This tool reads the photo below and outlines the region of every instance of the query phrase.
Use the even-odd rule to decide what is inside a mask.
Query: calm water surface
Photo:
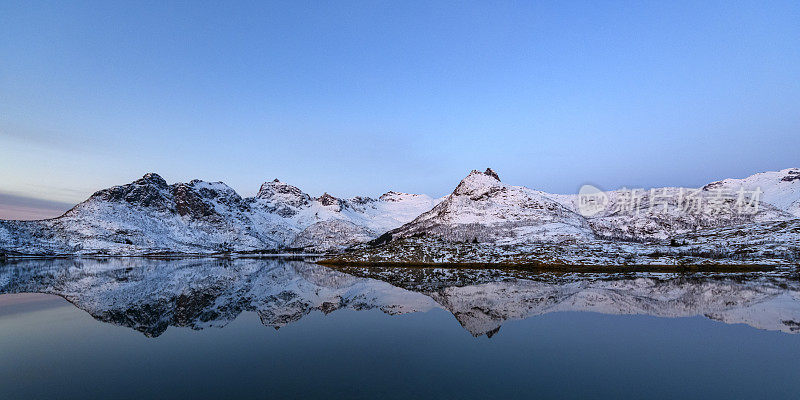
[[[29,260],[0,264],[0,398],[218,398],[224,396],[255,398],[703,398],[796,398],[800,392],[800,282],[795,271],[771,274],[697,276],[665,275],[533,275],[522,272],[427,269],[331,269],[308,262],[284,260],[176,260],[114,259],[106,260]]]

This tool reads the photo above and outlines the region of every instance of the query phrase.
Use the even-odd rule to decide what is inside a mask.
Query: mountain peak
[[[788,182],[799,181],[800,183],[800,169],[796,168],[791,168],[780,172],[784,172],[786,174],[781,179],[782,182]]]
[[[166,181],[162,177],[156,173],[151,172],[146,174],[140,179],[134,182],[135,184],[142,185],[146,185],[151,184],[159,187],[166,188],[168,185]]]
[[[305,193],[300,189],[292,185],[279,181],[277,178],[270,182],[266,182],[262,184],[256,198],[266,200],[269,202],[282,202],[297,207],[305,205],[309,203],[311,199],[309,195]]]
[[[339,205],[341,201],[337,198],[325,192],[323,195],[315,199],[318,201],[324,206]]]
[[[485,175],[493,177],[499,181],[501,181],[498,174],[490,168],[487,168],[484,173]]]
[[[383,201],[390,202],[398,202],[404,199],[415,198],[419,197],[422,195],[393,191],[388,191],[380,196],[379,199]]]
[[[171,195],[170,191],[170,187],[162,177],[155,173],[147,173],[141,178],[131,183],[100,190],[94,193],[87,202],[81,203],[82,205],[92,200],[99,200],[113,202],[124,202],[145,207],[151,207],[161,210],[168,210]]]
[[[791,189],[792,183],[796,182],[800,182],[800,169],[796,168],[788,168],[778,171],[767,171],[759,173],[743,178],[730,178],[709,183],[702,188],[705,191],[721,188],[737,189],[741,187],[750,189],[751,190],[757,187],[763,191],[768,192],[777,188],[791,188],[788,190],[798,190],[796,189]]]
[[[486,192],[490,189],[496,187],[503,186],[497,173],[490,168],[489,168],[484,172],[477,170],[472,170],[467,177],[462,180],[453,192],[454,195],[479,195]]]

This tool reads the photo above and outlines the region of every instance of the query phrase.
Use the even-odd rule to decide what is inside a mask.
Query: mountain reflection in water
[[[115,258],[111,259],[75,259],[19,260],[0,265],[0,293],[45,293],[61,296],[98,320],[132,328],[151,337],[159,336],[171,326],[193,328],[224,327],[244,311],[256,312],[265,326],[278,328],[299,320],[313,311],[328,313],[344,308],[356,310],[378,309],[392,315],[442,308],[452,313],[461,325],[474,336],[495,335],[504,322],[558,311],[585,311],[612,314],[642,314],[660,317],[683,317],[700,315],[729,324],[743,323],[755,328],[793,333],[800,333],[800,281],[795,271],[743,274],[642,274],[620,275],[588,274],[535,274],[522,271],[427,268],[349,268],[333,269],[305,261],[277,259],[194,259],[161,260],[140,258]]]

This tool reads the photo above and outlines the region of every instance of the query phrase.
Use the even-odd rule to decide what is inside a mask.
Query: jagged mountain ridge
[[[169,185],[157,174],[148,174],[132,183],[98,191],[85,201],[58,218],[40,221],[0,221],[0,252],[29,254],[109,254],[128,255],[158,252],[196,253],[263,251],[292,248],[318,252],[335,251],[379,237],[376,244],[397,239],[426,237],[451,242],[477,242],[500,246],[532,245],[546,243],[577,247],[595,243],[600,248],[606,245],[640,241],[658,243],[670,239],[702,238],[709,247],[723,244],[721,237],[757,239],[767,237],[791,245],[800,235],[794,227],[800,212],[800,170],[792,168],[780,171],[760,173],[744,179],[728,179],[693,189],[700,200],[711,203],[722,189],[734,194],[739,189],[753,190],[759,188],[761,195],[757,213],[736,213],[737,200],[733,197],[726,198],[717,205],[718,212],[687,208],[679,202],[685,188],[661,188],[640,194],[640,208],[635,211],[621,207],[625,191],[603,192],[608,199],[608,208],[595,215],[581,215],[577,201],[579,195],[557,195],[503,183],[493,170],[473,171],[458,184],[451,194],[440,199],[391,191],[376,199],[365,197],[339,199],[327,193],[315,198],[296,187],[278,180],[263,183],[256,197],[243,198],[222,182],[194,181]],[[777,231],[750,238],[747,233],[756,228],[760,232],[776,227]],[[793,256],[796,249],[782,245],[778,249]],[[667,199],[657,203],[654,193]],[[747,249],[736,249],[752,254],[761,254]],[[780,225],[776,222],[790,222],[789,226]]]
[[[557,195],[502,183],[496,173],[489,168],[484,172],[474,170],[456,186],[453,192],[432,209],[406,224],[387,233],[379,242],[395,239],[422,237],[431,237],[453,242],[477,241],[503,245],[548,242],[575,243],[588,240],[662,240],[709,229],[751,225],[776,221],[790,221],[800,218],[797,212],[800,205],[800,177],[800,170],[793,168],[780,171],[757,174],[745,179],[732,179],[711,183],[701,188],[659,188],[637,194],[636,208],[623,206],[623,202],[632,199],[631,193],[621,190],[605,192],[609,204],[598,215],[582,216],[578,206],[578,195]],[[741,189],[751,192],[759,188],[758,208],[742,210],[744,205],[753,200],[752,194],[741,201],[734,195]],[[687,200],[689,192],[698,200]],[[692,207],[692,204],[706,204],[706,207]],[[725,188],[725,197],[718,193]]]
[[[743,179],[727,179],[707,184],[700,188],[689,188],[669,187],[640,191],[637,197],[638,211],[622,204],[631,201],[631,190],[617,190],[604,192],[609,202],[604,211],[587,219],[594,232],[603,237],[630,239],[665,239],[677,235],[691,233],[703,229],[709,229],[776,221],[787,221],[800,218],[800,178],[800,169],[790,168],[785,170],[759,173]],[[548,195],[573,211],[578,212],[578,195]],[[742,211],[740,207],[752,200],[757,189],[758,209]],[[740,195],[747,195],[742,203],[737,203]]]
[[[198,180],[170,185],[157,174],[150,173],[132,183],[101,190],[60,217],[41,221],[0,221],[0,250],[27,254],[141,254],[157,252],[208,253],[231,251],[254,251],[299,248],[314,252],[328,251],[371,239],[390,229],[398,226],[433,206],[436,200],[424,195],[389,192],[377,199],[362,197],[340,199],[327,194],[314,199],[295,187],[276,180],[263,184],[257,196],[245,199],[222,182],[207,182]]]

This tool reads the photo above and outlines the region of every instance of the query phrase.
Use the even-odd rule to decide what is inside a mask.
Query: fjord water
[[[0,265],[0,398],[217,398],[221,397],[324,398],[794,398],[800,389],[800,283],[795,272],[736,275],[535,275],[517,271],[483,271],[432,269],[333,269],[302,260],[210,259],[156,260],[125,258],[100,260],[71,259],[14,261]]]

